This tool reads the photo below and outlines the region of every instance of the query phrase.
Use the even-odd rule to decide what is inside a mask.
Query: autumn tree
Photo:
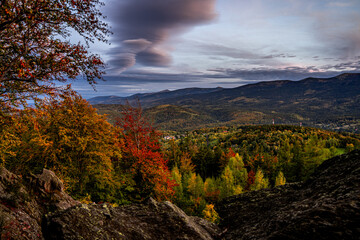
[[[262,189],[267,188],[269,187],[269,183],[268,179],[264,177],[263,171],[260,169],[259,169],[256,171],[255,178],[253,185],[250,186],[250,190],[258,190]]]
[[[205,219],[209,221],[214,223],[218,223],[220,222],[220,218],[217,212],[215,211],[214,206],[213,204],[208,204],[203,211],[204,220]]]
[[[226,166],[222,174],[221,173],[220,199],[222,199],[226,197],[234,195],[234,190],[235,192],[234,185],[234,178],[233,173],[229,166]]]
[[[121,160],[121,154],[115,128],[106,121],[106,117],[99,115],[89,103],[71,90],[68,94],[62,94],[57,98],[48,98],[36,101],[37,108],[27,108],[14,115],[14,123],[8,126],[8,140],[16,137],[17,142],[9,143],[11,147],[8,151],[4,164],[7,168],[19,174],[36,173],[41,172],[43,168],[51,169],[64,181],[69,193],[79,199],[90,194],[92,201],[111,201],[116,194],[118,187],[113,171],[113,163]]]
[[[171,174],[171,176],[174,181],[175,181],[176,185],[174,188],[175,193],[174,198],[175,196],[175,201],[181,201],[183,197],[183,188],[182,179],[182,175],[179,170],[177,166],[176,166],[172,169]]]
[[[160,145],[159,141],[160,135],[143,116],[141,107],[132,107],[128,105],[123,108],[122,116],[117,120],[116,125],[121,128],[120,134],[123,140],[122,143],[122,169],[128,169],[134,180],[133,200],[140,200],[152,195],[159,200],[169,199],[174,193],[173,188],[175,184],[171,177],[167,166],[167,162],[164,158],[160,150]]]
[[[103,20],[102,13],[97,8],[103,4],[98,0],[0,0],[0,109],[22,103],[27,99],[34,98],[40,94],[54,94],[64,89],[54,84],[58,82],[65,82],[69,79],[74,79],[82,74],[90,84],[96,83],[96,79],[100,79],[103,72],[103,63],[99,56],[91,54],[87,50],[91,42],[98,41],[105,42],[109,32],[107,24]],[[84,43],[70,43],[70,36],[76,33],[84,39]]]
[[[286,180],[284,176],[283,172],[280,171],[277,176],[275,182],[275,186],[277,186],[284,185],[286,182]]]
[[[230,158],[228,164],[233,173],[234,179],[234,184],[243,187],[247,186],[246,185],[248,174],[248,173],[245,167],[244,168],[244,163],[242,159],[242,156],[241,158],[237,152],[235,155],[235,156]]]

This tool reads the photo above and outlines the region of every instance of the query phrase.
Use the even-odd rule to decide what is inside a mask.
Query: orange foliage
[[[142,117],[142,111],[140,107],[134,108],[135,107],[125,106],[121,118],[118,118],[116,125],[122,129],[120,134],[123,138],[121,146],[123,156],[122,161],[125,169],[130,169],[136,183],[136,192],[139,193],[141,198],[144,198],[148,196],[153,196],[159,200],[168,200],[174,193],[175,182],[170,179],[170,172],[167,166],[167,162],[160,151],[160,146],[159,142],[160,134]]]
[[[89,53],[87,44],[73,44],[68,41],[71,31],[77,32],[88,43],[96,40],[106,42],[106,38],[110,32],[107,25],[102,19],[102,14],[99,10],[98,6],[103,4],[98,0],[63,0],[59,1],[47,0],[36,1],[26,0],[0,0],[0,7],[0,107],[11,105],[25,104],[24,100],[43,94],[50,95],[60,93],[63,89],[53,83],[58,81],[65,82],[69,79],[73,79],[82,74],[90,84],[95,84],[97,79],[101,79],[104,65],[100,57]]]

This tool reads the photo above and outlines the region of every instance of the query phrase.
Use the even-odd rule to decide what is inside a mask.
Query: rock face
[[[273,189],[263,190],[230,197],[219,204],[217,209],[220,216],[223,220],[220,226],[224,231],[220,239],[359,239],[360,233],[360,151],[354,151],[348,154],[336,157],[325,161],[316,171],[309,180],[303,183],[291,184]]]
[[[42,174],[30,176],[24,179],[2,168],[0,174],[0,239],[12,239],[16,240],[29,239],[115,239],[193,239],[213,240],[219,237],[220,230],[216,225],[196,217],[189,217],[179,208],[169,202],[159,203],[152,199],[142,204],[135,204],[115,208],[108,204],[80,204],[64,192],[63,184],[52,171],[44,169]]]
[[[43,216],[50,211],[59,211],[80,204],[63,191],[63,186],[61,181],[57,178],[53,172],[44,169],[41,175],[33,175],[23,179],[3,168],[0,168],[0,215],[1,239],[43,239],[41,224]]]
[[[50,170],[44,170],[42,174],[29,176],[23,179],[2,168],[0,172],[0,228],[1,239],[15,239],[19,240],[42,239],[154,239],[176,239],[180,240],[191,239],[330,239],[360,239],[360,151],[355,151],[346,155],[339,156],[326,161],[321,165],[308,181],[302,183],[290,184],[273,189],[251,192],[229,198],[218,204],[217,210],[222,218],[222,222],[219,227],[200,218],[187,216],[183,211],[169,202],[159,203],[152,199],[142,204],[135,204],[119,207],[113,207],[108,204],[80,204],[65,193],[62,182]]]
[[[210,240],[218,237],[220,232],[217,226],[204,220],[202,221],[197,218],[187,216],[181,209],[169,202],[159,203],[150,198],[146,203],[129,205],[121,207],[114,208],[107,204],[97,205],[80,205],[61,212],[49,215],[44,223],[44,235],[45,239],[90,239],[131,239],[135,240],[142,239],[175,239],[199,239]]]

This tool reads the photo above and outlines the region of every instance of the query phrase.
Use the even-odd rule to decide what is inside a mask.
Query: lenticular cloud
[[[197,25],[208,23],[216,17],[215,8],[215,0],[125,0],[127,1],[115,2],[109,6],[108,14],[110,19],[114,34],[112,41],[118,46],[112,49],[110,54],[111,56],[110,65],[113,71],[121,72],[132,66],[136,63],[138,63],[148,66],[168,66],[171,62],[171,57],[167,46],[171,45],[171,41],[173,38]]]

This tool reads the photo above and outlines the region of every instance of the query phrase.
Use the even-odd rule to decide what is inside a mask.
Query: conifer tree
[[[267,178],[265,178],[263,173],[261,169],[260,168],[256,171],[254,184],[250,186],[250,190],[258,190],[262,189],[270,187],[269,186],[269,182]]]
[[[182,179],[182,175],[179,170],[177,166],[176,166],[172,169],[171,174],[171,176],[174,181],[175,181],[176,185],[174,187],[176,201],[181,201],[183,198],[183,188]]]
[[[222,199],[226,197],[231,196],[234,194],[234,178],[233,173],[229,166],[226,166],[221,176],[220,195],[220,199]]]
[[[276,178],[275,185],[276,186],[284,185],[286,182],[286,180],[282,171],[281,170]]]

